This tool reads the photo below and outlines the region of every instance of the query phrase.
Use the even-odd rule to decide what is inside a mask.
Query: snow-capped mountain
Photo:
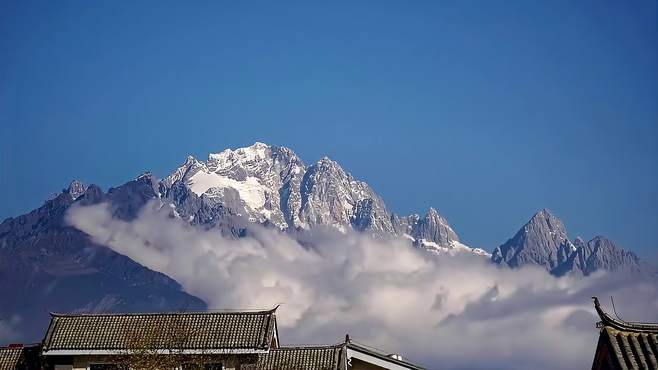
[[[543,209],[532,217],[513,237],[493,251],[491,258],[494,263],[508,266],[513,268],[528,265],[540,265],[553,274],[559,276],[569,273],[587,275],[599,270],[604,270],[643,275],[650,277],[658,276],[655,269],[640,260],[638,256],[617,246],[611,241],[602,236],[597,236],[588,242],[578,237],[573,242],[569,240],[566,229],[562,221],[547,210]]]
[[[268,222],[282,229],[299,224],[297,212],[290,212],[300,208],[301,204],[299,189],[305,169],[304,164],[293,152],[286,148],[271,147],[261,143],[257,143],[249,147],[233,150],[229,149],[217,154],[210,154],[207,162],[202,162],[190,156],[184,164],[161,182],[163,192],[168,193],[172,187],[180,183],[206,202],[212,204],[220,204],[224,207],[230,209],[237,215],[246,217],[249,221],[262,223]]]
[[[226,226],[219,217],[211,217],[211,222],[199,221],[199,209],[205,209],[206,216],[214,210],[244,218],[251,222],[271,225],[282,230],[308,230],[320,225],[332,227],[342,231],[353,230],[383,237],[397,236],[410,238],[415,245],[438,251],[471,251],[471,248],[459,242],[459,238],[447,221],[432,207],[424,217],[418,215],[404,216],[389,213],[383,200],[367,183],[357,180],[337,163],[326,157],[307,167],[291,149],[258,143],[251,146],[209,155],[208,160],[204,162],[189,156],[185,163],[160,182],[159,187],[164,199],[171,200],[179,215],[193,222],[213,226]],[[487,254],[482,250],[475,250],[479,255]]]
[[[173,215],[197,227],[217,230],[226,235],[242,237],[254,222],[299,236],[314,227],[325,226],[345,232],[352,230],[383,238],[398,237],[409,239],[414,246],[433,252],[453,255],[464,252],[489,257],[495,263],[515,267],[531,264],[542,266],[555,275],[574,273],[587,275],[599,270],[617,271],[655,278],[658,274],[634,254],[619,247],[603,237],[596,237],[586,243],[580,238],[570,241],[563,223],[546,210],[539,212],[510,239],[490,255],[484,250],[463,245],[446,219],[431,207],[425,215],[402,216],[389,213],[383,200],[367,183],[357,180],[337,163],[325,157],[308,167],[290,149],[257,143],[249,147],[210,154],[206,162],[189,157],[181,167],[159,182],[150,172],[105,192],[95,185],[86,186],[76,181],[40,207],[24,215],[6,219],[0,225],[0,297],[14,297],[0,305],[0,316],[12,318],[20,313],[37,319],[20,323],[19,329],[29,337],[43,332],[48,310],[82,312],[142,311],[206,308],[203,301],[183,291],[176,281],[92,241],[89,236],[68,224],[64,218],[68,209],[76,205],[107,204],[114,218],[129,221],[135,219],[146,204],[155,200]]]

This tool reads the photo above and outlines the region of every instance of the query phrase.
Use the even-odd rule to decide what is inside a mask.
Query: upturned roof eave
[[[650,323],[645,323],[629,322],[619,319],[615,318],[611,316],[603,310],[597,297],[591,297],[594,301],[595,309],[601,319],[602,326],[607,327],[611,327],[618,330],[623,331],[641,332],[652,333],[658,333],[658,324]]]

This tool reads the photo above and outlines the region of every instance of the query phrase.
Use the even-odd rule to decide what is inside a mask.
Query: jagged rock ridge
[[[566,229],[562,221],[547,210],[543,209],[534,215],[513,237],[497,248],[492,253],[491,260],[495,263],[508,266],[514,268],[526,265],[535,265],[543,267],[554,275],[577,274],[588,275],[598,270],[605,270],[653,277],[657,275],[655,269],[641,261],[639,257],[632,252],[624,250],[611,241],[602,236],[597,236],[587,242],[578,237],[573,242],[569,240]]]
[[[446,219],[431,207],[423,218],[418,215],[404,216],[389,213],[383,200],[367,183],[357,180],[337,163],[326,157],[307,167],[291,149],[258,143],[251,146],[209,155],[208,161],[202,162],[189,155],[184,164],[160,182],[159,187],[163,198],[172,201],[178,213],[192,222],[203,224],[208,220],[199,220],[198,209],[205,206],[205,215],[221,212],[244,218],[249,221],[273,226],[283,230],[307,230],[320,225],[332,227],[342,231],[353,230],[370,233],[377,236],[402,236],[410,238],[416,245],[437,251],[453,250],[468,251],[472,249],[460,243],[459,238]],[[214,227],[220,225],[218,218],[206,217],[212,219],[208,225]],[[487,255],[483,250],[477,249],[475,253]]]

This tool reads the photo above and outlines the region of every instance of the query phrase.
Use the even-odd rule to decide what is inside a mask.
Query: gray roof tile
[[[0,370],[15,370],[21,358],[22,354],[22,347],[0,347]]]
[[[129,340],[140,336],[149,337],[153,347],[160,349],[169,349],[173,337],[180,338],[180,334],[176,335],[171,332],[186,332],[184,343],[177,343],[177,349],[196,350],[229,349],[268,349],[275,333],[275,318],[274,310],[269,311],[243,312],[166,313],[158,314],[124,314],[70,315],[52,314],[51,322],[43,344],[44,353],[54,350],[123,350],[132,345]]]
[[[595,308],[601,319],[598,325],[601,329],[599,340],[592,368],[596,369],[603,368],[612,368],[626,370],[645,369],[658,370],[658,324],[629,322],[612,317],[601,309],[598,299],[594,298]]]
[[[343,345],[315,347],[284,347],[275,349],[271,349],[269,353],[259,355],[258,364],[243,366],[243,369],[250,370],[337,370]]]

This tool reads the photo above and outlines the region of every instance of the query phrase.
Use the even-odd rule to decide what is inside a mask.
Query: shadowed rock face
[[[512,238],[496,249],[492,255],[492,260],[497,263],[507,265],[511,267],[518,267],[527,264],[541,265],[550,271],[563,263],[575,248],[569,240],[563,222],[546,210],[542,210],[533,216]]]
[[[85,189],[79,182],[75,182],[56,197],[28,214],[5,220],[0,226],[0,295],[2,299],[0,306],[0,315],[3,319],[16,321],[14,329],[20,336],[11,340],[40,341],[49,320],[48,312],[113,312],[136,311],[168,311],[188,308],[198,310],[206,309],[205,302],[182,291],[179,284],[163,274],[151,270],[105,247],[93,243],[86,234],[67,225],[64,219],[65,212],[75,204],[89,205],[109,200],[117,217],[131,219],[152,194],[151,178],[147,176],[128,183],[105,195],[98,187],[92,185]]]
[[[629,273],[636,273],[649,272],[649,266],[644,264],[634,253],[625,250],[616,245],[611,241],[602,236],[597,236],[577,251],[575,258],[578,262],[579,267],[586,275],[600,269],[609,270],[614,270]]]
[[[587,242],[578,237],[572,243],[569,239],[563,223],[549,211],[544,209],[533,216],[513,237],[493,251],[491,259],[495,263],[508,266],[514,268],[526,265],[540,265],[553,274],[559,276],[569,273],[588,275],[598,270],[603,270],[634,274],[649,277],[656,277],[656,271],[648,265],[642,262],[636,255],[617,246],[611,241],[600,235]]]

